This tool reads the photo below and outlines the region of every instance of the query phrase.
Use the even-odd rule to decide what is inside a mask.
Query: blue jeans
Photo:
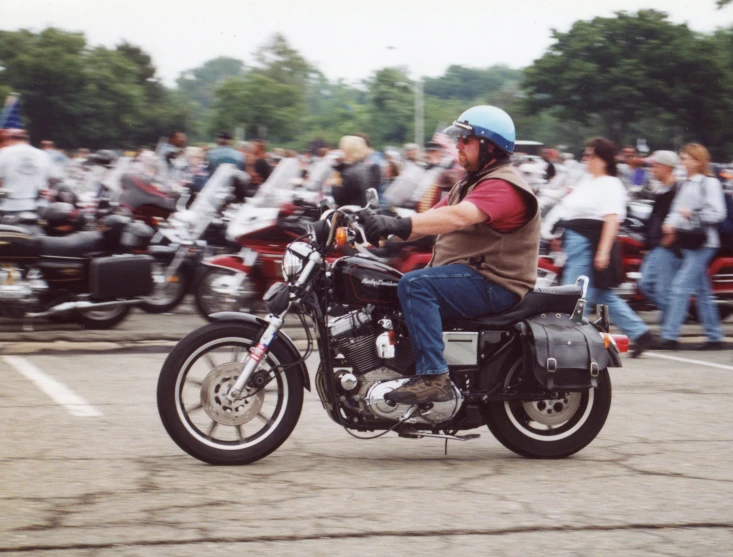
[[[444,266],[424,268],[406,273],[400,280],[398,286],[398,294],[415,354],[417,374],[421,375],[440,374],[449,370],[444,355],[444,351],[442,319],[451,320],[499,313],[510,308],[521,300],[518,295],[488,280],[472,268],[461,264],[453,264]]]
[[[667,311],[670,295],[670,286],[681,265],[681,259],[671,250],[660,246],[653,249],[645,256],[641,268],[641,277],[638,282],[638,287],[642,294],[655,305],[663,313]]]
[[[680,269],[672,281],[670,287],[670,302],[665,316],[662,334],[662,338],[668,340],[678,340],[679,331],[687,316],[691,296],[695,294],[698,319],[703,323],[706,336],[712,342],[723,341],[723,333],[717,308],[712,296],[710,280],[707,273],[708,266],[718,248],[701,248],[696,250],[682,250],[683,257]]]
[[[598,304],[606,304],[609,308],[609,316],[611,320],[622,332],[633,340],[637,340],[641,336],[648,331],[648,327],[622,299],[610,289],[593,288],[593,260],[595,254],[590,240],[578,233],[567,229],[564,234],[563,245],[567,258],[563,273],[563,284],[574,284],[579,276],[584,275],[590,279],[590,283],[586,297],[586,311],[592,310]]]

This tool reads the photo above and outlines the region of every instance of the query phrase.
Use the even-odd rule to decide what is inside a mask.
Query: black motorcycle
[[[159,414],[169,435],[182,449],[194,457],[210,464],[245,464],[260,460],[278,448],[293,431],[302,409],[304,388],[311,390],[305,362],[313,347],[306,318],[313,320],[320,360],[314,383],[327,415],[353,436],[369,440],[393,432],[404,438],[430,437],[464,442],[479,435],[458,433],[485,425],[505,447],[525,457],[558,458],[570,456],[589,444],[602,429],[611,405],[611,386],[607,368],[621,366],[619,354],[628,350],[628,338],[609,334],[608,309],[602,306],[599,319],[593,324],[583,317],[587,279],[582,276],[577,285],[532,290],[514,307],[502,314],[444,323],[443,339],[455,396],[452,400],[421,405],[404,405],[385,400],[385,395],[415,375],[415,358],[396,292],[401,273],[375,260],[364,247],[366,239],[356,211],[344,208],[328,212],[307,234],[289,245],[283,263],[284,282],[275,284],[264,297],[270,315],[265,319],[231,311],[210,316],[215,321],[190,333],[171,351],[161,370],[157,392]],[[281,329],[288,313],[297,313],[308,335],[308,348],[303,356]],[[326,256],[334,247],[348,242],[362,253],[326,263]],[[369,190],[370,207],[376,207],[376,192]]]
[[[67,236],[55,237],[35,234],[23,227],[0,225],[0,316],[21,319],[28,325],[36,318],[61,318],[70,316],[88,328],[103,329],[114,327],[124,319],[132,306],[143,302],[143,297],[152,291],[152,257],[140,254],[145,251],[153,233],[152,229],[127,217],[112,215],[103,220],[98,231],[78,232]]]

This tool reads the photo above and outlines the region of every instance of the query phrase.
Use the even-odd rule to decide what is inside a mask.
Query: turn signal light
[[[347,231],[345,227],[339,227],[336,231],[335,237],[335,241],[336,245],[340,247],[345,245],[348,239],[347,235]]]
[[[613,335],[606,333],[602,333],[601,335],[603,339],[605,348],[608,349],[612,344],[616,347],[619,353],[624,353],[628,352],[629,345],[629,341],[627,335]]]

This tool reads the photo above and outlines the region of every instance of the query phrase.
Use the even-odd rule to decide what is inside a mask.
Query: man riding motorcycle
[[[468,172],[465,177],[453,186],[448,196],[429,211],[404,219],[366,213],[363,218],[369,241],[376,244],[380,238],[394,235],[405,240],[413,240],[426,235],[438,235],[430,264],[426,268],[406,273],[399,281],[398,294],[415,352],[417,375],[385,396],[386,401],[403,404],[422,404],[448,401],[454,396],[445,358],[441,319],[450,320],[500,313],[514,306],[535,285],[540,233],[540,218],[537,201],[531,189],[510,162],[516,136],[513,121],[507,113],[497,107],[482,105],[469,108],[445,132],[458,138],[458,163]]]

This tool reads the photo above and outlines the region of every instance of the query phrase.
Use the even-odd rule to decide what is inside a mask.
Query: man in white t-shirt
[[[60,174],[57,166],[45,152],[30,145],[26,130],[12,130],[9,134],[7,145],[0,150],[0,188],[7,190],[7,196],[0,200],[0,212],[5,213],[11,212],[34,211],[36,207],[39,191],[48,187],[60,179]]]

